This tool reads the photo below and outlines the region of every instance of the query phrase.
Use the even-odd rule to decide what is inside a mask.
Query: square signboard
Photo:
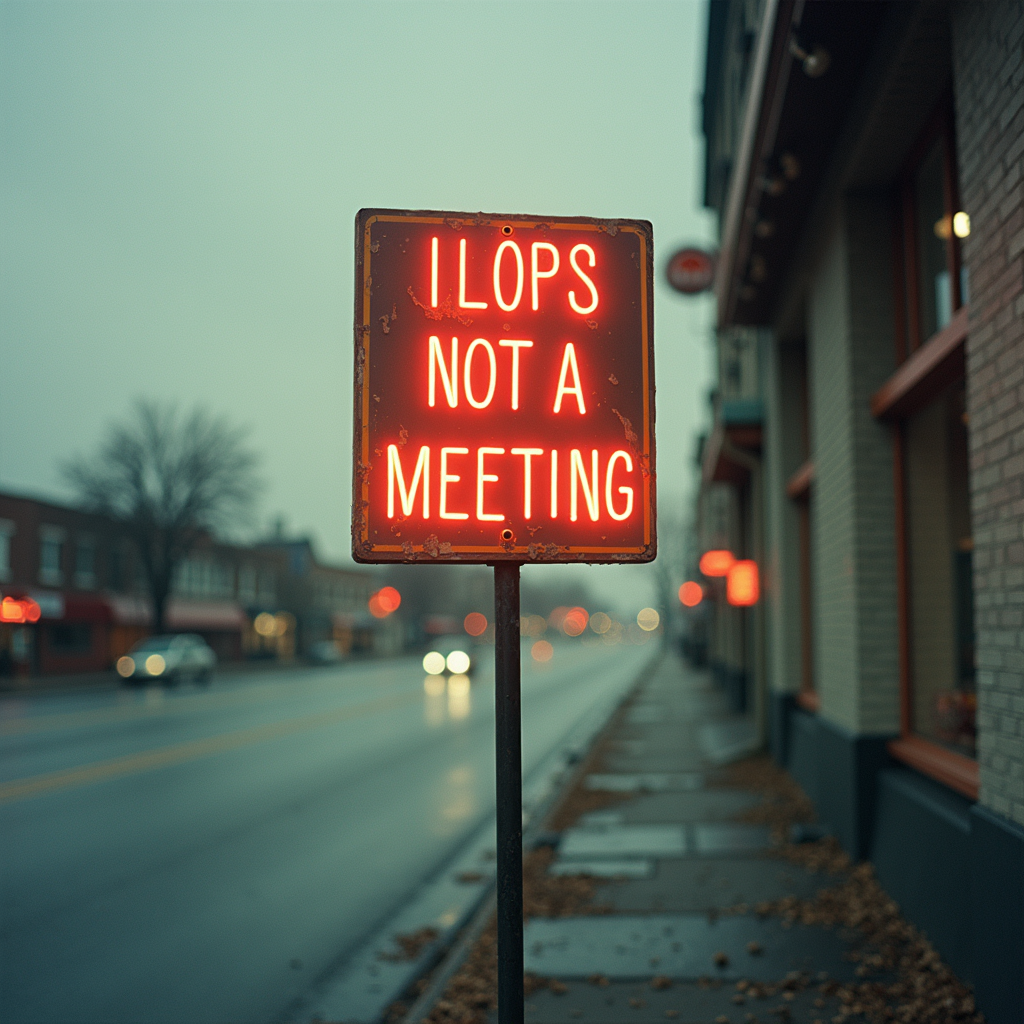
[[[353,556],[359,562],[647,562],[656,554],[655,497],[652,229],[645,221],[365,209],[356,218],[355,388],[353,482]]]

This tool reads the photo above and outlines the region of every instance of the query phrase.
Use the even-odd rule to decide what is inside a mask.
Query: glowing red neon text
[[[508,456],[520,459],[523,520],[531,520],[533,513],[535,482],[532,461],[548,455],[550,464],[550,517],[559,519],[558,493],[566,484],[569,494],[569,519],[575,523],[582,515],[596,523],[605,515],[615,521],[624,521],[633,513],[635,494],[634,487],[619,481],[633,473],[634,465],[631,455],[622,449],[614,451],[604,460],[596,448],[585,452],[577,448],[569,450],[567,482],[559,473],[559,450],[537,448],[511,448],[482,446],[474,449],[476,474],[471,493],[475,494],[475,514],[471,517],[479,522],[501,522],[507,519],[506,511],[486,510],[486,485],[499,483],[506,474],[517,472],[508,462]],[[423,519],[431,518],[430,500],[432,463],[430,446],[420,447],[408,484],[408,470],[403,467],[403,452],[397,444],[389,444],[387,450],[388,472],[388,519],[412,517],[419,494]],[[469,447],[441,447],[438,474],[438,518],[446,520],[468,520],[470,512],[452,510],[450,489],[463,482],[462,474],[450,471],[457,458],[472,455]]]
[[[515,240],[505,239],[498,245],[493,258],[492,281],[495,303],[502,311],[511,312],[519,308],[522,301],[527,273],[523,251]],[[591,244],[579,243],[570,248],[568,256],[569,269],[575,278],[564,294],[571,310],[583,317],[595,313],[600,301],[598,288],[593,278],[581,265],[581,258],[591,270],[597,268],[597,256]],[[541,311],[542,281],[550,280],[562,273],[562,258],[558,245],[543,241],[530,244],[530,306],[533,311]],[[467,262],[470,258],[467,239],[463,236],[459,239],[458,306],[463,309],[487,309],[490,303],[485,299],[467,298]],[[441,240],[435,235],[431,240],[430,265],[430,287],[431,307],[438,308],[441,289]],[[502,284],[503,269],[510,258],[515,264],[515,285],[510,299]],[[581,283],[586,291],[579,295],[576,289]]]

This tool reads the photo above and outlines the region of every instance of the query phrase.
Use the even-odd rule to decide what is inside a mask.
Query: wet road
[[[445,863],[493,809],[493,667],[485,663],[469,687],[428,693],[418,657],[216,679],[212,687],[0,699],[0,1015],[5,1024],[263,1022],[275,1020],[309,984],[400,907],[421,882]],[[624,691],[653,653],[650,647],[558,647],[551,663],[536,667],[523,650],[524,772],[540,762],[594,705]]]

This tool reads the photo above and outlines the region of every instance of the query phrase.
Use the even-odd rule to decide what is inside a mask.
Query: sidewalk
[[[795,784],[764,755],[742,756],[750,732],[728,713],[724,696],[700,673],[668,654],[619,713],[550,822],[549,845],[526,853],[526,1023],[679,1021],[683,1024],[879,1021],[929,1022],[977,1021],[972,998],[877,885],[868,865],[852,868],[834,840],[811,827],[803,829],[804,843],[788,841],[814,811]],[[462,1024],[498,1018],[493,1009],[493,933],[484,936],[427,1019],[433,1024]]]

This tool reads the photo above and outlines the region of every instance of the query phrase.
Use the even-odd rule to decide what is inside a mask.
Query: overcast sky
[[[259,511],[262,524],[284,515],[289,532],[311,534],[324,558],[348,561],[351,452],[353,217],[366,206],[642,218],[654,224],[657,281],[655,312],[658,464],[661,507],[680,510],[691,485],[695,435],[704,423],[711,370],[711,303],[674,294],[661,281],[664,259],[682,242],[710,243],[714,221],[702,206],[700,112],[706,11],[704,2],[468,3],[16,3],[0,0],[0,490],[61,499],[60,461],[95,449],[108,422],[124,415],[139,395],[200,404],[250,427],[268,485]],[[590,571],[593,584],[623,609],[652,597],[647,569],[607,567]]]

